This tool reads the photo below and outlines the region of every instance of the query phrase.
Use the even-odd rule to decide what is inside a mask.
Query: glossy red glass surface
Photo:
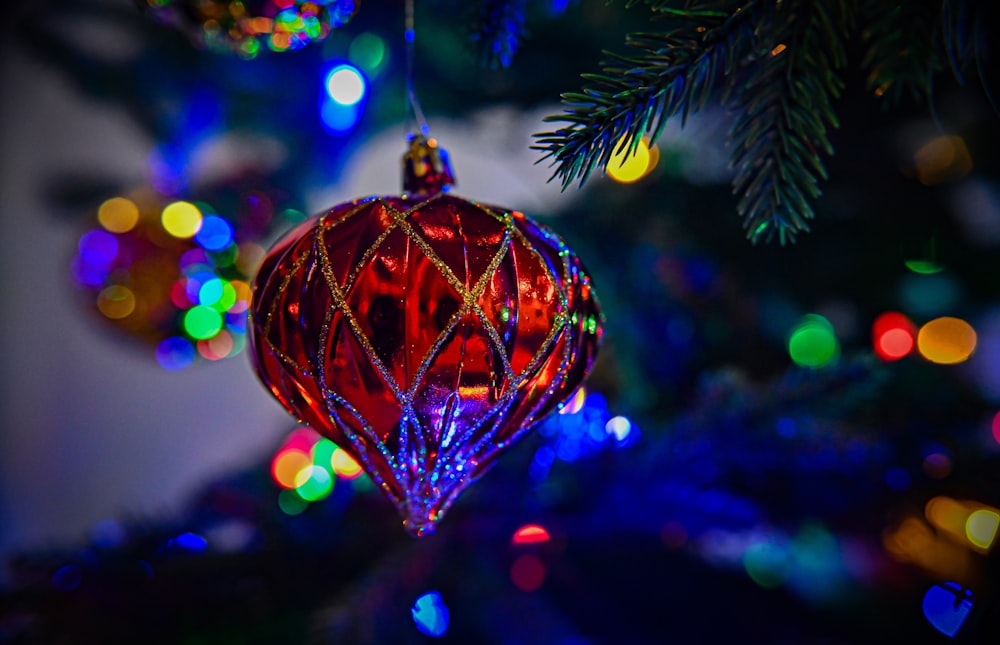
[[[559,237],[522,214],[479,204],[445,193],[397,197],[374,197],[339,205],[288,234],[267,256],[252,287],[251,338],[254,362],[261,380],[290,412],[349,451],[399,509],[409,532],[419,535],[431,531],[458,494],[490,465],[495,457],[574,392],[592,366],[601,333],[602,318],[588,278],[580,262]]]

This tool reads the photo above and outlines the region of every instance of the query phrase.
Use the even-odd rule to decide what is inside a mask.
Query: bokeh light
[[[917,346],[922,356],[932,362],[940,364],[955,364],[963,362],[969,358],[975,350],[977,341],[976,333],[970,324],[961,319],[952,317],[940,317],[925,324],[920,328],[917,338]]]
[[[511,567],[510,574],[513,583],[520,591],[529,592],[537,590],[545,580],[546,574],[546,567],[539,557],[535,554],[527,553],[519,556],[515,559]]]
[[[298,472],[295,477],[295,490],[302,498],[309,502],[318,501],[327,497],[332,491],[335,480],[327,469],[318,465],[310,465]]]
[[[799,367],[819,368],[829,365],[838,358],[840,351],[839,344],[832,325],[825,317],[815,314],[808,314],[793,328],[788,341],[788,350],[791,358]]]
[[[418,597],[411,609],[411,614],[416,627],[421,633],[434,637],[441,637],[445,635],[449,627],[450,617],[449,611],[442,598],[440,593],[436,591],[429,591]]]
[[[990,549],[996,537],[998,529],[1000,525],[1000,515],[995,510],[987,509],[980,509],[973,512],[969,515],[965,525],[965,532],[968,539],[973,545],[982,549]]]
[[[146,0],[151,12],[160,22],[178,25],[190,24],[191,37],[197,44],[213,51],[232,53],[244,59],[253,59],[263,51],[283,52],[300,50],[310,43],[325,39],[334,29],[347,23],[359,9],[361,3],[357,0],[272,0],[252,2],[212,0],[199,0],[195,2],[180,2],[176,0]],[[186,20],[179,22],[176,13],[182,9]]]
[[[313,464],[328,469],[332,469],[332,457],[337,448],[336,444],[325,438],[321,438],[310,448],[310,455]]]
[[[996,443],[1000,444],[1000,410],[994,416],[992,422],[992,434],[994,439]]]
[[[891,557],[902,562],[911,562],[939,579],[969,579],[974,575],[973,570],[974,564],[971,560],[973,554],[967,547],[968,543],[962,534],[955,534],[942,527],[933,528],[926,522],[916,517],[911,516],[906,518],[894,529],[886,531],[883,535],[883,546]],[[941,535],[940,532],[947,532],[947,536]]]
[[[223,323],[222,316],[216,311],[210,307],[202,305],[197,305],[188,310],[185,314],[183,320],[183,325],[186,332],[192,337],[199,340],[213,337],[222,329]]]
[[[384,40],[376,34],[369,32],[365,32],[354,38],[349,47],[348,54],[350,60],[371,75],[375,73],[383,67],[387,59],[388,49]]]
[[[341,135],[353,129],[360,119],[361,113],[359,104],[343,105],[327,98],[326,100],[322,101],[320,112],[321,119],[323,124],[328,131],[334,134]]]
[[[941,496],[937,496],[928,501],[925,507],[925,517],[933,524],[939,528],[953,531],[961,529],[965,523],[968,513],[964,506],[951,498]]]
[[[110,319],[122,319],[132,314],[136,306],[136,299],[134,293],[126,287],[121,285],[112,285],[103,289],[99,294],[97,300],[97,306],[100,312]]]
[[[949,135],[935,137],[916,151],[914,158],[917,174],[919,181],[926,185],[934,185],[942,182],[960,177],[970,172],[973,166],[972,160],[965,142],[960,136]]]
[[[305,500],[293,489],[282,489],[278,496],[278,505],[280,510],[287,515],[292,516],[298,515],[305,511],[309,504],[309,502]]]
[[[119,243],[115,236],[105,231],[99,230],[94,230],[86,233],[81,237],[78,243],[78,249],[82,260],[91,265],[105,267],[115,259],[119,249]]]
[[[102,227],[82,232],[70,268],[74,281],[89,297],[80,301],[119,331],[143,340],[164,370],[182,369],[199,358],[215,361],[239,354],[246,346],[246,317],[250,296],[249,278],[256,270],[265,252],[262,246],[251,241],[236,245],[237,225],[246,227],[240,231],[241,235],[263,235],[276,212],[274,201],[261,189],[224,188],[219,196],[238,219],[230,220],[219,216],[211,202],[168,199],[148,186],[104,201],[95,214]],[[248,207],[231,207],[233,201]]]
[[[221,360],[230,356],[234,353],[236,346],[233,335],[226,330],[220,330],[218,334],[208,339],[199,340],[197,344],[198,353],[204,358],[213,361]]]
[[[930,624],[945,636],[954,637],[962,627],[973,607],[974,598],[971,591],[962,589],[959,585],[953,582],[945,582],[940,585],[934,585],[925,593],[922,604],[923,613]]]
[[[627,144],[610,156],[606,169],[608,176],[620,183],[633,183],[646,176],[655,168],[660,156],[655,145],[650,147],[646,139],[641,139],[635,146],[635,151],[630,151],[631,145]]]
[[[615,416],[608,420],[605,426],[606,431],[620,442],[626,440],[632,429],[632,424],[625,416]]]
[[[156,358],[158,362],[164,369],[171,370],[178,370],[188,366],[195,359],[195,347],[185,338],[177,336],[173,336],[165,339],[157,345],[156,354]]]
[[[122,197],[114,197],[102,203],[98,209],[98,220],[105,229],[113,233],[122,233],[132,230],[138,222],[140,214],[137,205],[129,199]]]
[[[906,316],[898,312],[885,312],[877,317],[872,326],[872,336],[873,348],[877,356],[883,360],[890,361],[898,360],[909,354],[914,348],[917,329],[915,324]]]
[[[194,553],[199,553],[205,551],[208,546],[207,540],[202,536],[192,532],[184,532],[169,540],[167,544],[168,548],[177,549]]]
[[[287,448],[277,453],[272,461],[271,473],[276,483],[283,488],[290,489],[296,488],[299,473],[312,465],[311,456],[305,451],[294,448]]]
[[[362,474],[363,470],[360,464],[346,451],[339,447],[336,447],[330,460],[331,465],[335,474],[339,477],[349,480],[355,479]]]
[[[516,545],[533,544],[548,542],[550,539],[550,535],[544,527],[536,524],[526,524],[515,531],[511,542]]]
[[[363,75],[355,66],[347,64],[341,64],[334,67],[328,74],[325,81],[325,88],[330,99],[339,105],[350,106],[359,103],[364,97],[367,91],[367,84]]]
[[[221,251],[227,247],[232,243],[234,236],[233,228],[227,220],[217,215],[207,215],[202,219],[200,228],[194,235],[196,242],[202,247],[211,251]]]
[[[194,204],[184,201],[178,201],[167,205],[163,210],[161,216],[161,221],[165,230],[175,237],[184,239],[193,237],[201,228],[203,219],[201,211]]]

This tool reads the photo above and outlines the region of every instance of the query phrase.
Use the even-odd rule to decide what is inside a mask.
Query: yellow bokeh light
[[[138,222],[140,214],[137,205],[129,199],[121,197],[114,197],[102,203],[98,210],[98,219],[101,225],[107,230],[114,233],[124,233],[134,228]]]
[[[99,294],[97,300],[97,305],[102,314],[111,319],[121,319],[127,317],[135,310],[136,302],[134,293],[126,287],[121,285],[112,285],[103,289]]]
[[[236,294],[236,299],[233,305],[229,308],[229,312],[234,313],[241,313],[247,310],[251,293],[251,288],[246,282],[238,280],[234,280],[230,282]]]
[[[964,546],[937,534],[928,524],[912,516],[907,518],[895,529],[887,530],[882,537],[884,548],[893,559],[903,562],[910,562],[924,569],[936,577],[967,583],[974,575],[973,553]]]
[[[925,324],[919,331],[917,339],[917,344],[920,354],[929,361],[941,364],[956,364],[967,360],[976,348],[977,338],[975,330],[966,321],[952,317],[940,317]]]
[[[301,472],[311,466],[312,462],[310,455],[298,450],[290,449],[281,451],[275,458],[272,464],[272,474],[276,482],[281,486],[288,489],[293,489],[298,485],[297,481]]]
[[[972,160],[964,140],[958,136],[941,136],[932,140],[916,151],[914,158],[918,178],[924,185],[932,185],[967,174],[973,167]]]
[[[192,203],[181,201],[177,201],[166,206],[162,212],[161,219],[164,229],[174,237],[183,238],[189,238],[195,235],[201,229],[202,221],[202,212]]]
[[[630,145],[626,145],[620,150],[611,156],[606,167],[607,174],[614,180],[621,183],[631,183],[637,181],[651,172],[655,167],[659,158],[659,153],[655,146],[651,148],[644,139],[638,142],[633,153],[629,153]]]
[[[344,450],[338,447],[333,453],[331,459],[331,465],[335,473],[339,476],[349,480],[357,477],[362,473],[362,468],[352,456]]]
[[[979,509],[969,515],[965,527],[965,532],[968,539],[973,545],[983,549],[989,549],[995,540],[1000,522],[1000,514],[993,510],[985,509]]]
[[[925,507],[925,516],[929,522],[940,530],[958,534],[964,530],[970,509],[964,504],[949,497],[937,496],[928,501]]]

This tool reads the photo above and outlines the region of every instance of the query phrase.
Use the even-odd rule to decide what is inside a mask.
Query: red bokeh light
[[[898,312],[885,312],[876,318],[872,327],[872,336],[873,348],[877,356],[883,360],[890,361],[899,360],[913,351],[915,345],[916,327],[912,321],[904,315]]]
[[[512,564],[510,573],[512,582],[520,591],[529,592],[538,589],[544,581],[546,574],[546,568],[538,556],[531,554],[525,554],[518,557]]]
[[[546,542],[550,539],[550,535],[545,528],[539,525],[531,524],[526,524],[517,530],[514,534],[512,539],[512,543],[517,545],[541,543]]]

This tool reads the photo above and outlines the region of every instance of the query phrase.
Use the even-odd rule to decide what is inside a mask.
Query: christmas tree
[[[900,3],[839,1],[419,2],[150,0],[146,2],[64,0],[12,6],[4,33],[3,170],[6,425],[0,437],[0,642],[134,642],[543,643],[997,641],[1000,631],[996,544],[1000,516],[1000,275],[993,266],[1000,239],[1000,125],[992,97],[994,7],[975,0]],[[428,536],[411,538],[382,494],[394,464],[373,471],[351,437],[322,426],[358,402],[327,399],[325,415],[297,428],[253,376],[247,315],[268,286],[250,294],[267,248],[291,230],[310,230],[308,216],[368,194],[396,194],[407,133],[436,137],[453,155],[457,192],[506,224],[508,252],[578,256],[588,273],[554,300],[551,339],[598,334],[599,315],[565,308],[592,287],[603,311],[603,343],[587,382],[524,414],[526,434],[485,444],[501,450]],[[453,308],[433,312],[442,357],[464,314],[492,321],[481,341],[503,355],[496,382],[532,384],[517,375],[548,360],[541,342],[521,365],[505,335],[511,311],[477,301],[488,288],[433,242],[431,214],[418,218],[387,197],[350,208],[383,208],[395,221],[350,249],[357,259],[331,289],[363,283],[366,264],[393,235],[416,245],[459,295]],[[282,380],[277,368],[264,383],[290,410],[310,410],[309,380]],[[313,300],[280,296],[269,315],[300,324]],[[392,404],[419,411],[417,387],[372,403],[359,428]],[[380,368],[366,379],[392,380],[391,351],[375,343],[358,350]],[[314,353],[281,330],[274,365]],[[266,259],[288,290],[307,261],[291,254],[289,267]],[[552,381],[579,370],[566,358]],[[522,209],[544,225],[513,223]],[[374,333],[358,315],[353,337]],[[539,277],[520,261],[510,275]],[[332,313],[320,336],[336,336]]]

